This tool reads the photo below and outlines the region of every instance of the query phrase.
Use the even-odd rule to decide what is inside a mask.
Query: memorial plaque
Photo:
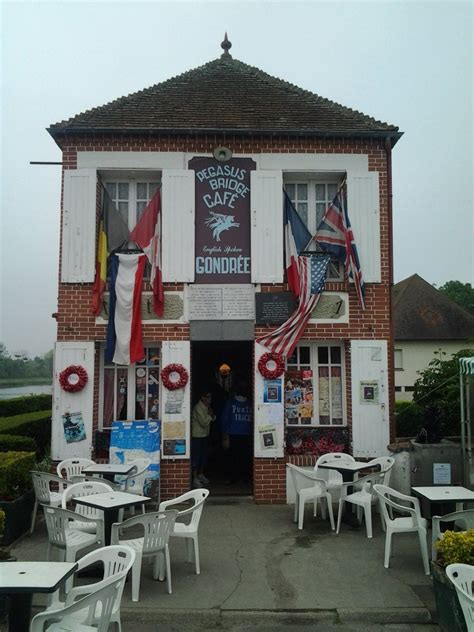
[[[267,325],[278,325],[284,323],[292,315],[296,308],[296,302],[292,292],[264,293],[260,292],[255,294],[256,304],[256,324]]]
[[[189,320],[254,320],[255,316],[254,301],[254,290],[252,285],[235,285],[231,287],[226,286],[193,284],[189,286]]]

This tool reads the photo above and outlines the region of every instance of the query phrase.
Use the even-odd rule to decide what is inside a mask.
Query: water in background
[[[29,385],[6,388],[0,388],[0,400],[13,398],[28,395],[48,394],[52,394],[52,384],[47,384],[43,385]]]

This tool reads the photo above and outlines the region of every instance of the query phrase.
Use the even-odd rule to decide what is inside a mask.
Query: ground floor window
[[[103,428],[110,427],[115,420],[128,420],[159,419],[159,399],[160,349],[156,347],[146,347],[145,352],[145,359],[141,362],[128,366],[123,366],[112,363],[108,364],[103,360],[101,391],[101,419]]]
[[[343,354],[343,347],[341,343],[304,343],[297,346],[293,354],[287,361],[287,369],[285,383],[285,418],[288,426],[340,426],[345,424],[344,405],[345,381],[344,377]]]

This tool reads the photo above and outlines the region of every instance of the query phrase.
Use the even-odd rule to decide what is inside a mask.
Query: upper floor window
[[[307,227],[311,235],[315,235],[318,226],[327,208],[336,195],[341,181],[340,176],[331,181],[322,181],[318,179],[313,179],[306,176],[295,176],[289,174],[285,179],[284,187],[297,212]],[[330,280],[338,281],[343,279],[343,265],[333,256],[328,268],[327,279]],[[319,249],[315,243],[308,249],[318,251]]]
[[[108,193],[122,217],[126,222],[130,230],[133,230],[141,216],[148,203],[152,198],[160,185],[159,178],[153,179],[147,176],[140,180],[118,179],[105,178],[105,186]]]
[[[394,366],[395,370],[403,370],[403,350],[401,349],[395,349],[394,352]]]

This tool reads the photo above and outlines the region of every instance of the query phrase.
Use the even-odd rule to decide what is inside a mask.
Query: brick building
[[[161,418],[163,439],[161,488],[163,498],[183,492],[190,486],[190,412],[201,388],[213,390],[216,407],[234,379],[244,377],[251,386],[254,415],[253,481],[243,490],[261,503],[286,502],[286,461],[310,465],[319,452],[344,445],[357,457],[373,457],[384,453],[392,432],[393,366],[391,307],[392,264],[391,151],[401,135],[398,128],[342,106],[276,78],[233,58],[226,38],[220,58],[173,78],[51,126],[48,131],[63,152],[63,178],[61,247],[53,409],[52,457],[97,456],[100,439],[115,419]],[[108,310],[106,293],[101,315],[91,314],[91,292],[94,279],[102,184],[131,230],[157,188],[161,187],[162,269],[166,306],[161,319],[153,313],[149,282],[144,280],[142,298],[142,329],[146,355],[144,362],[121,367],[104,361]],[[338,262],[331,262],[323,294],[287,366],[289,373],[268,384],[258,370],[257,361],[266,350],[254,339],[276,327],[283,314],[292,312],[284,270],[282,191],[284,187],[311,234],[344,178],[346,182],[348,210],[358,248],[366,289],[366,310],[360,308],[353,284],[347,281]],[[177,414],[170,412],[169,395],[160,380],[160,370],[171,363],[183,364],[190,376]],[[90,379],[79,393],[64,392],[57,376],[70,365],[83,365]],[[64,438],[63,415],[67,412],[81,412],[87,439],[69,444]],[[211,430],[210,478],[221,481],[226,459],[221,453],[218,427]],[[307,377],[299,393],[310,406],[290,413],[288,376],[303,375]],[[223,362],[231,367],[231,377],[224,378],[217,372]],[[235,225],[215,227],[226,211]]]

